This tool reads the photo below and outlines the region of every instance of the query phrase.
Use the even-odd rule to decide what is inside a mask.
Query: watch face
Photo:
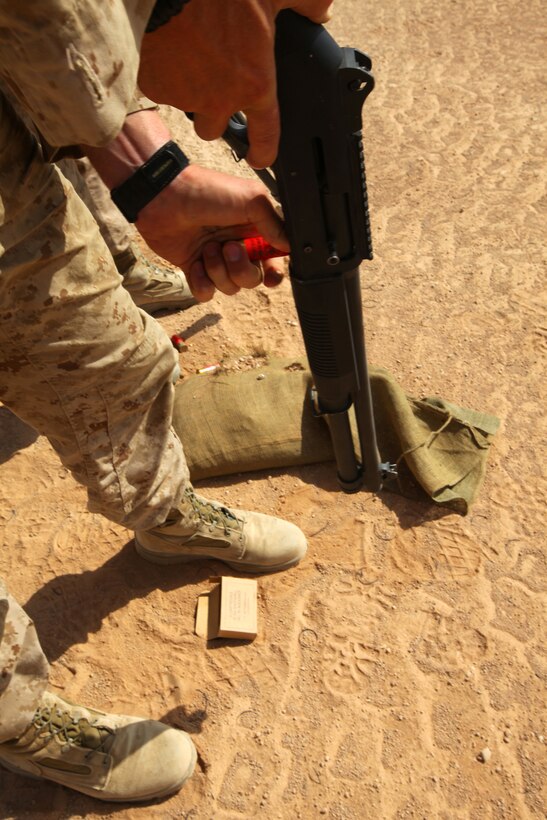
[[[169,183],[173,178],[189,164],[188,159],[175,143],[169,142],[156,152],[142,167],[142,171],[145,172],[147,179],[152,185],[161,185],[162,187]]]
[[[167,150],[165,150],[160,157],[153,161],[147,169],[147,174],[152,182],[161,182],[164,178],[175,171],[181,170],[180,164],[174,156]]]
[[[174,142],[170,141],[149,158],[131,177],[111,192],[112,199],[128,221],[135,222],[140,211],[182,171],[190,164],[188,158]]]

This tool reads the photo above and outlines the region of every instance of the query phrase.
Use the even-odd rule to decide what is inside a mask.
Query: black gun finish
[[[351,48],[340,48],[325,28],[287,10],[277,17],[276,56],[278,91],[282,127],[279,153],[274,168],[291,242],[291,261],[300,278],[319,277],[328,278],[336,268],[336,274],[357,267],[363,259],[372,259],[372,250],[361,129],[361,110],[366,97],[374,87],[369,57]]]
[[[369,57],[355,49],[339,47],[326,29],[287,9],[277,16],[276,51],[278,94],[281,117],[281,136],[278,156],[273,167],[275,181],[264,171],[260,176],[280,200],[291,245],[290,275],[294,298],[315,387],[313,393],[314,411],[327,419],[333,443],[340,486],[349,493],[363,487],[376,493],[381,487],[383,478],[393,473],[391,466],[381,463],[377,445],[369,377],[366,358],[359,274],[359,263],[372,257],[372,251],[361,127],[361,107],[374,85]],[[240,158],[246,155],[245,120],[237,114],[224,137]],[[350,425],[350,413],[354,412],[359,438],[360,456],[356,455]]]

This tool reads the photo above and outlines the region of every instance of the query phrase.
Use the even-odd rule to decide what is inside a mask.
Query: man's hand
[[[262,269],[250,262],[242,242],[230,241],[261,234],[268,242],[281,250],[290,250],[283,228],[283,223],[266,188],[258,181],[240,179],[191,164],[165,189],[141,211],[136,226],[148,245],[162,257],[179,266],[185,273],[193,294],[200,301],[209,301],[217,289],[227,295],[233,295],[243,288],[253,288],[262,282],[269,287],[277,286],[283,279],[281,261],[274,259],[262,262]]]
[[[221,137],[230,116],[237,111],[243,111],[247,117],[250,148],[247,158],[250,165],[259,168],[271,165],[276,158],[280,129],[274,53],[275,17],[281,9],[290,8],[318,23],[325,23],[329,18],[333,0],[192,0],[169,23],[143,38],[139,84],[145,94],[158,103],[165,103],[184,111],[194,112],[194,127],[199,137],[209,140]]]
[[[148,245],[162,257],[178,266],[185,272],[194,296],[200,301],[209,301],[217,289],[228,295],[236,294],[240,288],[251,288],[261,283],[271,287],[279,284],[283,279],[282,264],[278,259],[264,261],[261,267],[251,263],[242,242],[232,241],[259,234],[277,249],[289,251],[289,247],[282,220],[266,187],[257,180],[245,180],[190,164],[140,212],[136,225]],[[109,189],[121,184],[154,153],[172,137],[158,112],[144,109],[128,116],[120,133],[109,145],[100,148],[82,146],[85,152]]]

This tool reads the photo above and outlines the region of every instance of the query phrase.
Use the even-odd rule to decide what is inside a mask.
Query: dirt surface
[[[545,816],[544,676],[547,670],[543,626],[545,583],[545,374],[546,325],[541,223],[545,148],[540,102],[544,76],[543,9],[539,1],[433,0],[374,3],[338,0],[330,29],[338,41],[371,53],[378,85],[365,106],[365,137],[376,258],[362,268],[369,359],[388,368],[411,395],[435,395],[500,416],[502,422],[480,498],[467,518],[393,496],[343,495],[337,489],[332,464],[203,482],[202,493],[228,503],[284,516],[301,526],[309,538],[309,556],[296,570],[259,579],[259,637],[252,643],[216,642],[208,647],[192,633],[196,599],[223,565],[215,563],[165,569],[147,564],[134,553],[131,533],[85,511],[85,493],[59,464],[49,445],[0,407],[0,573],[34,619],[52,666],[51,687],[65,698],[91,706],[157,718],[191,733],[201,756],[194,777],[180,793],[165,802],[138,807],[100,803],[57,786],[0,773],[0,818],[201,818],[208,820],[323,818],[524,818]],[[181,358],[183,373],[225,358],[270,351],[284,356],[304,352],[287,282],[276,291],[256,290],[160,319],[169,334],[180,330],[193,345]],[[228,151],[184,138],[194,157],[226,171],[235,169]]]

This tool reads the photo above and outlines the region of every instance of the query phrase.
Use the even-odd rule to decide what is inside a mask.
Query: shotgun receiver
[[[383,479],[394,475],[394,466],[382,462],[378,453],[370,385],[366,359],[359,274],[359,263],[372,257],[364,158],[361,134],[361,108],[374,85],[369,57],[353,48],[340,48],[323,26],[314,23],[288,9],[277,16],[276,43],[277,84],[281,118],[281,136],[278,156],[271,171],[256,171],[282,205],[290,246],[290,280],[314,384],[311,396],[315,413],[326,417],[332,439],[340,486],[348,493],[364,488],[375,493],[381,488]],[[245,157],[248,147],[245,120],[240,113],[231,118],[224,136],[239,160]],[[350,412],[354,412],[361,453],[356,454],[350,424]]]

